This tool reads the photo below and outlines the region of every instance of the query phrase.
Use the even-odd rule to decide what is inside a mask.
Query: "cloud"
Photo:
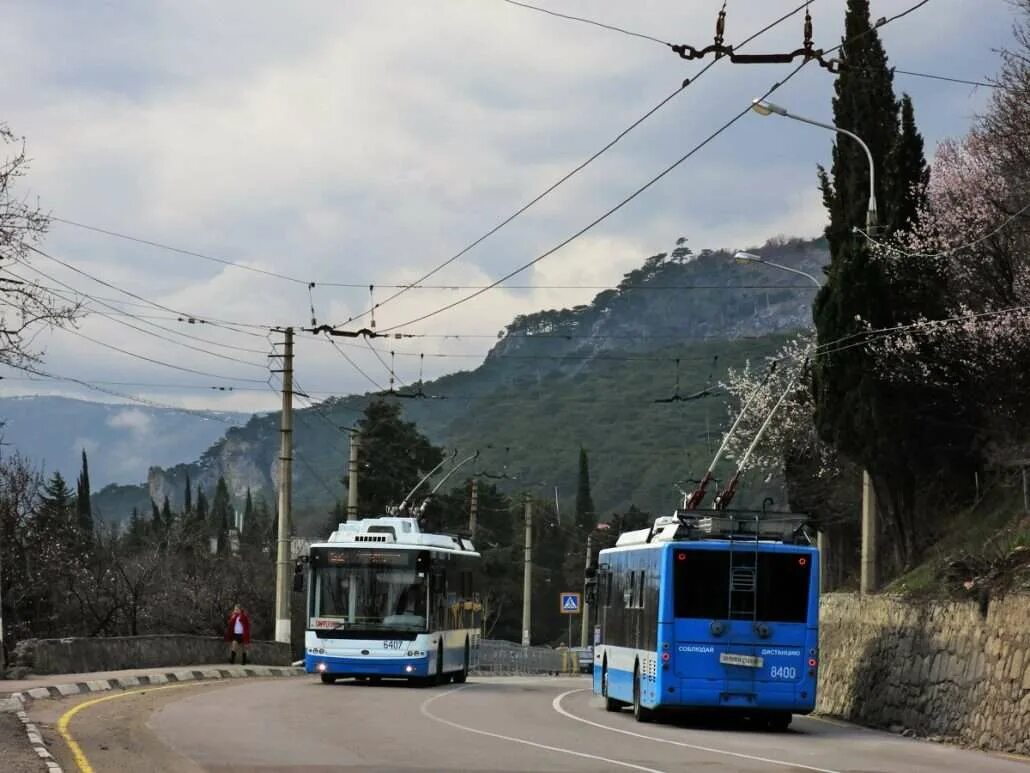
[[[138,435],[144,435],[151,431],[152,425],[151,419],[144,411],[134,408],[130,408],[116,413],[109,417],[106,424],[112,428],[127,429]]]

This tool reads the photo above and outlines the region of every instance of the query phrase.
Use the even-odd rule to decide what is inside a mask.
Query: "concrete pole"
[[[275,641],[291,643],[290,587],[290,540],[289,529],[292,495],[292,431],[293,373],[293,328],[286,328],[283,359],[282,382],[281,440],[279,462],[279,498],[275,609]]]
[[[360,437],[360,431],[353,427],[350,431],[350,443],[348,469],[348,502],[345,517],[347,521],[357,520],[358,514],[358,484]]]
[[[6,668],[5,645],[3,623],[3,606],[2,549],[0,545],[0,676],[4,675]]]
[[[478,510],[478,481],[474,477],[471,482],[470,510],[469,525],[470,536],[474,539],[477,526]]]
[[[531,610],[532,546],[532,501],[530,495],[526,493],[524,501],[525,535],[524,562],[523,605],[522,624],[522,646],[529,646],[530,642]]]
[[[585,594],[584,592],[581,608],[581,640],[580,647],[588,647],[589,607]],[[592,533],[588,533],[587,537],[584,580],[586,580],[586,571],[591,567],[592,551]]]
[[[865,594],[875,592],[877,585],[877,543],[878,525],[876,495],[870,475],[867,471],[863,471],[863,492],[861,534],[861,568],[860,593]]]

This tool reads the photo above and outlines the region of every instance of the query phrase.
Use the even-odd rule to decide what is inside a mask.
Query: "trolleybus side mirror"
[[[302,592],[304,588],[304,573],[303,564],[301,561],[297,561],[295,565],[293,580],[293,592]]]
[[[586,567],[585,574],[586,578],[590,579],[595,577],[597,573],[597,569],[593,566]]]

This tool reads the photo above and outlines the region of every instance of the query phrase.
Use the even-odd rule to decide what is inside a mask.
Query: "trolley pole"
[[[348,468],[348,502],[345,517],[346,521],[357,520],[358,510],[358,481],[359,465],[360,431],[353,427],[350,431],[350,442]]]
[[[478,508],[478,481],[474,477],[471,483],[469,529],[472,539],[474,539],[477,526]]]
[[[588,639],[589,617],[590,608],[584,592],[581,610],[581,647],[588,647]],[[586,571],[590,569],[592,558],[592,532],[587,534],[586,551],[584,582],[586,579]]]
[[[292,431],[293,365],[293,327],[285,329],[282,378],[281,440],[279,462],[279,498],[275,608],[275,641],[291,643],[290,590],[289,586],[290,542],[289,528],[292,497]]]
[[[530,644],[531,608],[532,548],[532,500],[528,492],[524,497],[525,537],[524,561],[523,607],[522,624],[522,645],[527,648]]]

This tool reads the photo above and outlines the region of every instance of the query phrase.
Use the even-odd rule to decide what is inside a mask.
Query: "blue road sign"
[[[564,592],[560,594],[560,611],[564,614],[578,614],[580,611],[580,594],[573,592]]]

